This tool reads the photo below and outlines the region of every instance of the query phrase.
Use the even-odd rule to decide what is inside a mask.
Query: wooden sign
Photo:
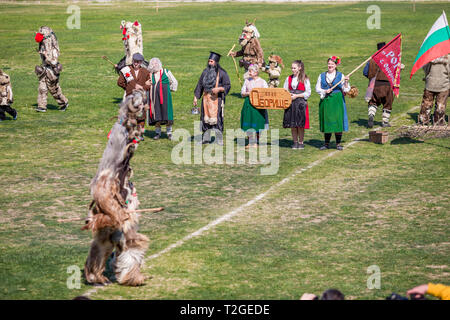
[[[250,93],[250,102],[255,108],[260,109],[279,109],[283,110],[288,108],[291,104],[291,95],[286,89],[282,88],[254,88]]]

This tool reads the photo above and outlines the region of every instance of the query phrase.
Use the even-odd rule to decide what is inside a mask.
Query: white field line
[[[231,219],[245,209],[251,206],[262,199],[268,194],[277,189],[288,182],[293,178],[298,175],[320,164],[329,158],[340,152],[341,151],[336,150],[328,153],[325,156],[315,161],[303,168],[298,169],[293,173],[272,186],[266,191],[256,196],[246,203],[228,213],[221,216],[207,225],[188,235],[157,253],[150,256],[145,259],[145,262],[155,259],[176,248],[181,246],[186,242],[192,238],[197,237],[210,230],[216,226]],[[95,293],[100,289],[107,288],[107,286],[96,286],[82,295],[89,296]],[[347,148],[361,141],[369,135],[368,133],[361,137],[356,138],[345,146]],[[416,106],[392,120],[391,123],[400,118],[407,115],[408,111],[409,113],[420,106]],[[372,129],[375,130],[380,129],[380,127]]]

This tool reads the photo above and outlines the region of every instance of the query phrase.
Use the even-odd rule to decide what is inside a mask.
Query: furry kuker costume
[[[269,80],[268,84],[269,88],[276,88],[278,87],[280,82],[279,79],[281,75],[282,69],[284,66],[282,58],[280,56],[271,54],[268,59],[269,61],[269,65],[263,67],[261,71],[268,73],[269,75]]]
[[[239,66],[244,68],[246,72],[244,75],[244,79],[248,78],[248,68],[251,64],[255,64],[261,67],[264,65],[264,54],[259,41],[259,33],[255,26],[251,23],[246,22],[246,25],[243,29],[241,34],[239,38],[239,43],[242,47],[240,51],[235,52],[234,55],[236,57],[242,56],[243,57],[239,62]]]
[[[5,112],[9,113],[15,121],[17,118],[17,111],[10,106],[13,102],[13,94],[11,86],[10,77],[0,69],[0,121],[4,120],[6,119]]]
[[[41,66],[36,66],[35,72],[39,80],[39,85],[37,103],[38,105],[36,111],[45,112],[47,108],[47,95],[49,90],[55,99],[60,107],[60,111],[65,111],[68,106],[68,99],[63,94],[59,82],[59,77],[62,70],[62,66],[58,61],[60,51],[58,42],[56,36],[51,28],[43,25],[36,34],[35,40],[39,45],[39,51],[42,62]]]
[[[135,53],[139,53],[143,56],[143,46],[142,25],[137,21],[133,22],[122,20],[120,28],[122,31],[122,39],[124,47],[125,55],[117,64],[116,71],[118,74],[124,67],[132,65],[133,56]],[[148,61],[144,60],[141,65],[144,69],[148,67]]]
[[[120,106],[118,119],[111,130],[108,143],[101,160],[96,174],[91,183],[90,190],[93,198],[86,223],[83,229],[92,231],[94,236],[84,270],[86,280],[90,283],[106,284],[110,281],[103,275],[108,257],[115,251],[112,265],[117,283],[122,285],[137,286],[144,283],[145,278],[140,271],[149,240],[146,236],[138,233],[138,221],[139,215],[135,212],[139,205],[136,190],[130,180],[132,176],[132,170],[130,166],[130,161],[138,145],[138,127],[137,120],[138,114],[143,113],[146,102],[146,94],[142,89],[126,97]]]

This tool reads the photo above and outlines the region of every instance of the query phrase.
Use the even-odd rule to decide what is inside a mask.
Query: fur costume
[[[96,174],[90,185],[90,191],[93,198],[84,230],[92,230],[94,237],[84,270],[86,280],[90,283],[106,284],[110,281],[103,275],[107,259],[115,250],[112,265],[118,284],[134,286],[140,285],[144,283],[145,278],[140,271],[149,240],[146,236],[138,233],[138,215],[135,211],[139,205],[136,190],[130,180],[132,176],[132,170],[130,166],[130,161],[138,145],[138,133],[137,116],[143,112],[146,102],[146,92],[139,90],[126,97],[120,106],[118,119],[110,131],[108,143],[101,160]]]
[[[425,87],[419,117],[419,123],[426,125],[430,124],[431,112],[435,104],[435,110],[433,116],[433,124],[438,125],[446,125],[446,119],[445,121],[447,99],[450,91],[450,53],[441,57],[435,59],[424,66],[423,69],[425,73],[425,77],[423,79],[425,82]]]
[[[47,95],[49,90],[60,107],[60,110],[65,111],[68,105],[68,99],[63,94],[59,82],[59,77],[62,70],[62,66],[58,61],[60,53],[59,45],[56,36],[51,28],[43,25],[36,34],[35,39],[39,44],[39,53],[41,58],[42,64],[35,67],[35,72],[39,80],[39,84],[37,104],[38,104],[36,111],[46,112],[47,106]]]
[[[10,107],[13,102],[13,94],[11,86],[10,79],[9,75],[5,73],[0,69],[0,121],[5,120],[6,116],[5,117],[5,112],[9,113],[15,121],[17,118],[17,111]]]
[[[239,66],[244,68],[246,72],[244,75],[244,79],[248,78],[248,67],[252,64],[258,64],[261,68],[264,64],[264,54],[259,41],[259,33],[254,24],[246,22],[246,25],[243,29],[241,34],[239,38],[239,43],[242,47],[241,50],[234,53],[234,56],[238,57],[240,56],[244,57],[239,61]]]
[[[277,55],[270,55],[268,59],[270,64],[262,68],[262,71],[267,72],[269,76],[269,80],[268,84],[269,88],[277,88],[279,85],[279,78],[284,67],[283,61],[281,57]]]
[[[132,58],[135,53],[139,53],[143,55],[143,48],[142,25],[137,21],[133,22],[122,20],[120,28],[122,31],[122,39],[124,46],[125,55],[117,64],[117,69],[116,67],[117,74],[124,67],[132,64]],[[144,60],[141,67],[148,68],[148,62]]]

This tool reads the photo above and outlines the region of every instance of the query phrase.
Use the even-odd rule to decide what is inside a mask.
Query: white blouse
[[[321,86],[321,75],[319,74],[315,89],[316,89],[316,92],[320,95],[320,99],[323,99],[326,95],[326,90],[322,89]],[[331,83],[335,78],[336,76],[336,71],[332,72],[334,73],[326,73],[326,78],[327,82]],[[348,81],[347,86],[345,86],[345,82],[343,82],[342,87],[344,92],[348,92],[350,89],[350,84]],[[343,75],[342,75],[343,77],[345,76]]]
[[[246,78],[241,90],[241,95],[247,93],[249,94],[253,88],[268,88],[268,86],[267,82],[263,79],[258,77],[257,79],[251,78]]]
[[[311,87],[309,79],[305,79],[304,86],[305,84],[304,99],[307,100],[311,95]],[[293,89],[297,89],[298,83],[298,77],[293,77],[292,80],[291,85]],[[284,83],[283,88],[289,91],[289,77],[287,77]]]

